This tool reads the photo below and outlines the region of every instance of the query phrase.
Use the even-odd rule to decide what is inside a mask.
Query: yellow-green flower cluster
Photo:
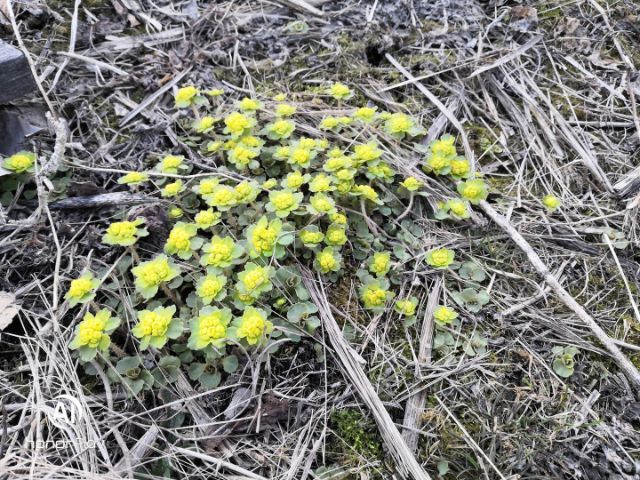
[[[98,351],[105,352],[108,350],[110,343],[110,334],[120,325],[120,319],[116,317],[112,317],[110,312],[105,309],[101,309],[94,315],[90,313],[86,313],[78,326],[74,337],[69,345],[69,349],[77,350],[80,358],[84,363],[94,359]]]
[[[247,237],[248,253],[251,258],[264,257],[269,257],[277,253],[284,253],[282,252],[277,252],[277,241],[282,229],[282,220],[276,219],[270,221],[264,216],[259,219],[257,223],[249,227],[247,231]]]
[[[245,303],[250,303],[256,299],[262,294],[271,290],[273,286],[271,282],[271,278],[274,274],[273,268],[260,266],[254,263],[246,263],[243,271],[238,274],[238,282],[236,286],[237,293],[245,298]]]
[[[269,201],[266,206],[267,211],[274,212],[277,217],[286,218],[292,212],[298,208],[303,198],[303,194],[299,192],[294,192],[290,190],[284,189],[283,190],[273,191],[269,192]]]
[[[227,278],[223,275],[217,275],[214,273],[209,273],[201,278],[196,282],[196,295],[201,299],[203,303],[207,305],[214,301],[221,301],[227,295],[224,288],[227,282]]]
[[[192,257],[194,252],[201,244],[201,240],[195,237],[198,229],[197,225],[178,222],[172,229],[166,242],[164,249],[165,252],[171,255],[176,255],[182,259],[188,259]]]
[[[131,331],[134,336],[140,340],[140,349],[144,350],[150,346],[158,349],[163,347],[169,339],[176,339],[182,334],[183,328],[183,324],[181,320],[173,317],[176,311],[176,306],[170,306],[168,307],[158,307],[152,310],[144,310],[137,312],[138,322]]]
[[[35,168],[36,156],[34,153],[26,151],[21,151],[5,159],[2,164],[2,167],[8,170],[18,174],[33,172]]]
[[[95,278],[91,272],[87,272],[77,278],[71,281],[69,289],[64,297],[68,301],[70,308],[80,303],[84,304],[94,299],[96,290],[100,284],[99,280]]]
[[[454,261],[455,256],[455,252],[451,250],[444,248],[437,248],[429,251],[426,256],[426,260],[427,264],[436,269],[445,269],[449,267]]]
[[[331,247],[326,247],[321,251],[317,253],[314,263],[315,268],[322,273],[326,274],[331,272],[335,272],[339,271],[342,265],[342,256],[338,252],[338,251]]]
[[[215,348],[220,349],[224,347],[227,336],[227,330],[233,314],[229,308],[224,308],[204,307],[199,313],[198,317],[192,320],[190,329],[191,333],[188,342],[188,347],[197,350],[201,350],[211,346]]]
[[[132,185],[138,185],[149,180],[149,176],[147,172],[142,172],[132,171],[119,178],[118,181],[119,184]]]
[[[145,299],[149,299],[155,296],[160,286],[169,282],[175,278],[180,274],[180,269],[168,259],[166,255],[158,255],[155,259],[143,262],[131,270],[135,278],[135,286]]]
[[[552,212],[559,208],[561,205],[561,201],[556,197],[553,195],[549,194],[545,196],[544,196],[542,200],[543,205],[550,211]]]
[[[244,251],[241,245],[237,245],[231,237],[220,237],[216,235],[212,238],[210,242],[204,245],[202,249],[204,253],[201,259],[202,266],[211,266],[220,269],[227,268],[231,266],[243,255]]]
[[[445,325],[450,324],[458,317],[458,313],[455,310],[443,305],[439,305],[434,311],[434,318],[437,323],[441,325]]]
[[[386,275],[391,267],[391,257],[390,253],[386,252],[375,252],[373,256],[370,258],[368,266],[369,270],[373,274],[378,277],[382,277]]]
[[[418,299],[415,297],[411,297],[409,298],[396,300],[394,307],[395,311],[401,315],[407,317],[412,317],[415,315],[418,303]]]
[[[267,312],[261,309],[251,307],[247,307],[244,311],[242,317],[236,319],[233,323],[235,332],[234,336],[240,340],[244,339],[249,345],[255,345],[261,343],[265,340],[267,335],[273,331],[273,323],[268,320]]]
[[[360,288],[360,298],[365,309],[376,311],[383,311],[387,303],[395,295],[389,289],[389,282],[385,279],[373,279],[371,276],[364,279],[364,283]]]
[[[129,246],[135,244],[139,238],[147,236],[148,232],[145,227],[141,227],[146,221],[142,218],[137,218],[133,221],[129,221],[115,222],[110,224],[102,238],[102,242],[109,245]]]

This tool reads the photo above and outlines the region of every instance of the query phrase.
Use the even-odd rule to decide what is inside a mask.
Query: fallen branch
[[[346,377],[369,409],[375,420],[385,445],[396,463],[400,476],[404,478],[412,478],[416,480],[430,480],[429,476],[418,462],[391,418],[359,363],[358,356],[345,339],[331,312],[331,307],[324,291],[322,282],[315,282],[311,273],[307,271],[303,273],[303,281],[319,311],[319,315],[330,342],[339,358],[338,364]]]
[[[487,201],[482,201],[479,206],[495,223],[503,229],[526,255],[531,263],[552,290],[566,306],[572,310],[578,317],[592,332],[609,352],[613,359],[630,380],[635,384],[636,389],[640,392],[640,373],[633,364],[622,352],[616,344],[589,314],[566,290],[548,268],[531,246],[503,215],[499,214]]]
[[[433,314],[438,304],[442,283],[442,279],[438,278],[434,283],[430,291],[425,311],[421,332],[418,356],[415,368],[415,373],[417,378],[421,378],[421,368],[431,362],[433,331]],[[420,419],[424,410],[426,401],[426,390],[422,390],[408,398],[403,423],[403,430],[402,435],[410,449],[415,452],[417,450],[419,437]]]

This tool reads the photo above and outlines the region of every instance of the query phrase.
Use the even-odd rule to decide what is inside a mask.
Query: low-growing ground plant
[[[223,91],[185,86],[174,92],[179,125],[189,133],[185,140],[216,169],[205,173],[187,157],[173,152],[157,152],[157,162],[145,171],[132,171],[121,176],[118,182],[136,191],[145,191],[165,199],[167,215],[173,221],[161,252],[137,248],[149,235],[145,216],[123,217],[106,226],[102,242],[124,252],[121,269],[125,282],[132,285],[131,307],[119,301],[102,304],[100,272],[86,272],[71,282],[66,298],[70,305],[87,310],[70,345],[90,374],[102,367],[111,381],[124,386],[127,393],[135,396],[148,389],[160,389],[177,380],[182,372],[204,389],[212,388],[266,348],[275,353],[284,340],[291,342],[313,335],[321,322],[301,278],[307,268],[325,282],[337,284],[344,278],[355,280],[362,313],[396,315],[408,329],[416,320],[420,304],[415,292],[404,295],[402,269],[413,260],[433,275],[443,275],[452,287],[451,298],[463,310],[473,315],[491,300],[480,284],[487,278],[484,269],[472,259],[459,263],[456,251],[444,245],[425,250],[419,245],[423,230],[411,221],[410,208],[425,196],[425,180],[397,173],[386,151],[399,141],[415,153],[424,172],[451,194],[438,202],[432,216],[443,221],[468,222],[474,205],[488,197],[488,186],[474,174],[470,162],[458,154],[453,136],[447,135],[424,146],[421,142],[425,129],[407,113],[388,113],[373,105],[346,105],[353,93],[347,85],[333,84],[323,94],[333,98],[341,115],[312,116],[305,108],[280,96],[276,99],[247,97],[225,103]],[[461,328],[465,316],[443,304],[436,309],[436,349],[457,350],[471,356],[486,352],[487,340],[477,331],[464,343],[454,343],[451,328]],[[27,172],[32,156],[26,154],[6,165]],[[148,350],[156,361],[152,366],[142,355]]]

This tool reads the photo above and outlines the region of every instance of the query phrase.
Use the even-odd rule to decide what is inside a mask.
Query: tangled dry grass
[[[450,331],[459,345],[481,332],[489,341],[485,352],[475,356],[431,348],[433,299],[450,296],[459,279],[445,281],[408,264],[405,289],[419,289],[425,314],[409,329],[380,317],[373,321],[358,309],[355,283],[344,281],[336,291],[314,290],[327,315],[334,317],[341,336],[326,325],[318,336],[320,358],[311,341],[285,350],[249,375],[236,375],[212,391],[196,391],[188,381],[177,383],[171,398],[129,398],[96,376],[94,384],[84,384],[67,347],[76,320],[60,298],[68,281],[89,264],[112,270],[119,258],[99,242],[101,230],[120,209],[157,209],[157,199],[116,191],[118,173],[142,168],[148,154],[176,149],[205,171],[212,168],[183,142],[173,123],[172,88],[183,83],[223,86],[239,97],[252,92],[302,91],[336,79],[354,86],[362,100],[418,116],[430,139],[451,132],[493,188],[489,204],[523,236],[565,290],[585,308],[633,364],[640,365],[639,261],[640,155],[638,5],[631,1],[511,2],[377,0],[373,2],[300,0],[230,2],[93,0],[12,3],[17,25],[50,106],[37,94],[15,108],[48,111],[68,123],[68,139],[44,130],[30,140],[45,158],[64,148],[62,162],[41,185],[32,202],[19,191],[3,210],[10,224],[0,225],[0,290],[17,296],[20,313],[2,333],[0,381],[0,478],[146,478],[210,478],[295,479],[428,477],[459,478],[640,478],[640,404],[633,386],[603,346],[539,275],[525,254],[483,209],[477,209],[471,225],[453,225],[434,220],[430,210],[443,192],[438,183],[423,175],[433,199],[415,205],[411,214],[420,227],[423,250],[443,244],[477,260],[488,273],[491,302],[478,313],[465,313],[463,327]],[[79,400],[82,421],[71,429],[53,429],[45,419],[63,394]],[[553,346],[578,346],[576,373],[566,380],[552,369]],[[419,156],[399,148],[391,154],[398,171],[416,173]],[[552,215],[540,209],[539,198],[553,192],[564,206]],[[393,450],[394,429],[402,434],[408,449]],[[159,214],[153,233],[161,241],[167,227]],[[318,111],[334,108],[301,96]],[[351,375],[342,355],[352,355]],[[16,39],[11,23],[0,26]]]

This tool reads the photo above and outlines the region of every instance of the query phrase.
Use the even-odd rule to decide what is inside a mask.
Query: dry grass
[[[228,379],[214,391],[200,392],[181,382],[169,396],[132,399],[95,377],[91,385],[66,348],[77,320],[61,300],[67,282],[89,263],[117,280],[117,256],[100,244],[98,232],[122,206],[102,203],[84,211],[56,202],[56,192],[49,194],[35,224],[0,229],[0,290],[15,292],[22,308],[18,318],[2,335],[0,382],[0,478],[133,478],[203,478],[246,479],[390,478],[403,475],[402,455],[374,454],[395,426],[400,432],[409,398],[424,395],[415,460],[434,478],[445,461],[449,471],[444,478],[637,478],[640,473],[640,405],[630,383],[602,345],[539,275],[509,235],[478,208],[471,224],[453,225],[434,220],[429,209],[449,192],[439,183],[425,176],[431,199],[416,204],[407,218],[420,227],[415,243],[404,240],[418,261],[433,245],[446,245],[479,262],[487,273],[491,301],[479,314],[464,312],[461,326],[450,331],[459,346],[478,333],[489,339],[486,353],[471,358],[459,349],[433,351],[430,364],[418,362],[423,319],[405,330],[391,314],[375,318],[359,309],[353,283],[345,281],[331,297],[333,314],[374,392],[368,399],[344,370],[336,344],[324,331]],[[114,2],[90,1],[76,4],[49,0],[47,19],[14,4],[17,23],[53,107],[69,124],[63,168],[51,177],[56,188],[66,181],[69,196],[92,196],[112,189],[119,172],[142,167],[147,155],[170,149],[181,151],[205,172],[213,169],[180,140],[184,133],[173,123],[170,89],[183,81],[223,86],[237,96],[250,92],[302,91],[336,79],[357,87],[359,100],[418,115],[432,139],[447,131],[457,136],[495,191],[489,202],[522,236],[567,291],[636,365],[640,365],[638,294],[640,278],[638,210],[640,203],[640,144],[637,6],[630,2],[535,2],[537,23],[529,7],[490,6],[478,1],[388,1]],[[46,419],[60,394],[79,399],[83,421],[66,430],[52,427]],[[415,261],[406,262],[404,291],[411,289],[427,305],[427,288],[441,278]],[[576,374],[565,380],[553,373],[551,349],[557,345],[579,347]],[[387,152],[400,172],[418,173],[419,155],[399,145]],[[364,429],[372,404],[385,406],[389,418],[380,438]],[[19,195],[4,211],[10,220],[28,219],[37,204]],[[297,98],[316,120],[331,107],[303,94]],[[34,146],[45,153],[55,151],[55,131],[33,137]],[[466,282],[453,274],[443,281],[440,299],[447,299]],[[540,197],[553,192],[564,206],[550,215],[540,207]],[[339,424],[335,412],[363,412],[361,425]],[[629,243],[622,249],[603,232],[621,232]],[[324,477],[319,468],[339,468],[346,476]],[[399,71],[398,64],[423,84],[422,91]],[[118,282],[110,286],[114,297],[130,295]],[[291,22],[306,22],[307,31],[291,34]],[[33,22],[43,22],[38,36]]]

